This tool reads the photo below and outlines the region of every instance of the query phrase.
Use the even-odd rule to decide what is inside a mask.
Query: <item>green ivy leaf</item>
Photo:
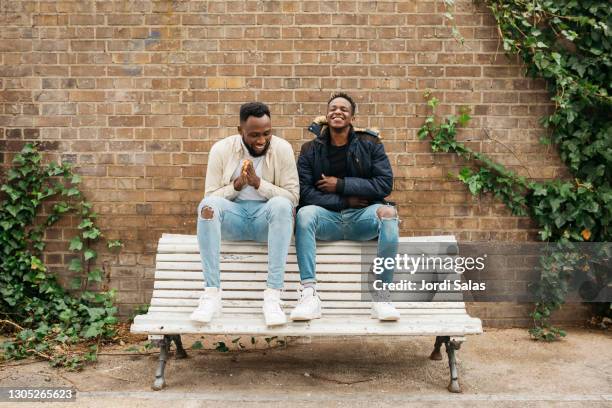
[[[84,251],[84,260],[87,261],[96,257],[97,255],[95,251],[91,249],[88,249]]]
[[[62,201],[55,204],[53,208],[54,212],[59,213],[57,214],[62,214],[67,212],[71,209],[70,205],[65,202]]]
[[[90,220],[92,219],[84,219],[78,226],[79,230],[80,229],[90,228],[93,227],[93,222]]]
[[[84,334],[84,337],[87,338],[93,338],[99,336],[101,333],[102,335],[102,330],[96,325],[92,325],[88,327]]]
[[[83,238],[90,239],[96,239],[101,236],[101,234],[100,230],[94,227],[90,229],[83,232]]]
[[[467,181],[472,175],[472,171],[471,169],[467,167],[463,167],[460,171],[458,175],[458,178],[462,181]]]
[[[83,243],[80,237],[78,236],[76,236],[71,239],[69,247],[69,250],[74,251],[78,251],[82,250],[83,246]]]
[[[46,271],[46,268],[43,263],[38,257],[34,256],[33,255],[30,259],[30,268],[33,270]]]
[[[78,188],[76,187],[72,187],[67,189],[66,188],[63,192],[63,195],[70,197],[80,196],[80,192]]]
[[[418,138],[421,140],[423,140],[428,136],[429,132],[427,127],[424,126],[420,128],[418,132]]]
[[[88,273],[88,280],[95,282],[101,282],[102,280],[102,272],[99,268],[95,268]]]
[[[78,258],[72,258],[70,262],[68,268],[71,271],[77,272],[81,272],[83,270],[82,261]]]
[[[4,208],[15,218],[17,218],[17,215],[19,211],[19,208],[15,206],[11,205],[6,205]]]
[[[79,277],[74,277],[76,278],[72,278],[70,282],[70,288],[72,289],[76,289],[80,288],[82,283],[82,279]]]
[[[533,189],[533,192],[534,196],[546,196],[548,192],[547,188],[540,184],[536,184]]]

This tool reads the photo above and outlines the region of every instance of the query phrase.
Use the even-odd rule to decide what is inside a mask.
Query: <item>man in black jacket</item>
[[[355,131],[352,124],[357,104],[346,93],[335,93],[328,102],[325,127],[314,125],[309,128],[318,136],[314,140],[303,144],[297,164],[300,182],[300,209],[297,216],[295,239],[302,289],[299,301],[291,316],[291,320],[309,320],[321,317],[321,302],[316,293],[315,253],[317,239],[326,241],[345,240],[367,241],[378,237],[378,257],[395,257],[397,252],[399,229],[396,209],[383,200],[392,192],[393,177],[391,165],[377,134],[370,131]],[[390,304],[387,292],[383,298],[379,296],[373,304],[371,317],[383,320],[399,320],[399,312]],[[393,269],[385,269],[380,278],[384,282],[392,282]]]

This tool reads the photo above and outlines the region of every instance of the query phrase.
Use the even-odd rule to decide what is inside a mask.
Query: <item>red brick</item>
[[[144,22],[144,16],[139,14],[111,14],[107,16],[107,21],[108,25],[142,25]]]
[[[294,67],[296,76],[329,76],[331,71],[330,70],[330,66],[318,65],[299,65]]]
[[[293,67],[284,65],[260,65],[256,67],[256,75],[261,76],[281,76],[286,77],[291,75],[293,71]]]
[[[446,76],[453,77],[481,77],[481,67],[475,67],[463,66],[459,67],[455,66],[451,66],[446,68]]]
[[[184,116],[183,119],[183,126],[190,127],[203,127],[218,126],[218,119],[213,117],[207,116]]]
[[[69,97],[70,101],[83,102],[101,102],[105,100],[105,93],[102,91],[70,91]]]
[[[105,51],[105,45],[104,41],[92,40],[72,40],[70,44],[73,51],[83,51],[87,52],[92,51]]]
[[[142,126],[144,121],[142,116],[110,116],[108,119],[108,125],[112,127],[125,127]]]

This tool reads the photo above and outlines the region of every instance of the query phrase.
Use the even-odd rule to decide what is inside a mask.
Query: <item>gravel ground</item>
[[[589,407],[612,407],[612,334],[607,332],[573,328],[565,340],[549,344],[531,341],[525,329],[488,330],[482,335],[470,337],[458,353],[459,377],[463,394],[451,394],[445,389],[449,379],[447,360],[433,361],[427,359],[435,339],[427,337],[342,337],[314,338],[309,342],[290,340],[287,346],[222,353],[214,350],[188,350],[189,358],[184,360],[170,359],[166,370],[167,388],[156,393],[150,389],[157,362],[157,354],[133,355],[100,355],[98,363],[79,372],[70,372],[49,367],[45,362],[27,361],[0,366],[0,387],[75,387],[79,392],[76,403],[45,403],[44,406],[93,407],[177,407],[363,407],[444,406],[461,407],[485,406],[506,407],[582,406]],[[125,353],[135,343],[103,349],[103,353]],[[0,404],[0,406],[42,406],[40,403]],[[198,338],[188,338],[183,341],[188,347]],[[212,340],[204,338],[204,344],[208,345]]]

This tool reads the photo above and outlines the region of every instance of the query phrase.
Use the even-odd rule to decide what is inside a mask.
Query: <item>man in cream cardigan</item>
[[[293,210],[299,200],[299,180],[292,146],[286,141],[272,134],[270,110],[264,103],[252,102],[241,105],[239,134],[227,137],[214,144],[209,153],[205,185],[205,196],[198,207],[197,235],[206,286],[197,308],[191,315],[191,320],[207,323],[222,313],[219,263],[221,240],[250,240],[268,243],[268,268],[267,287],[264,292],[263,314],[267,326],[284,325],[287,319],[280,306],[280,291],[283,287],[286,259],[293,229]]]

